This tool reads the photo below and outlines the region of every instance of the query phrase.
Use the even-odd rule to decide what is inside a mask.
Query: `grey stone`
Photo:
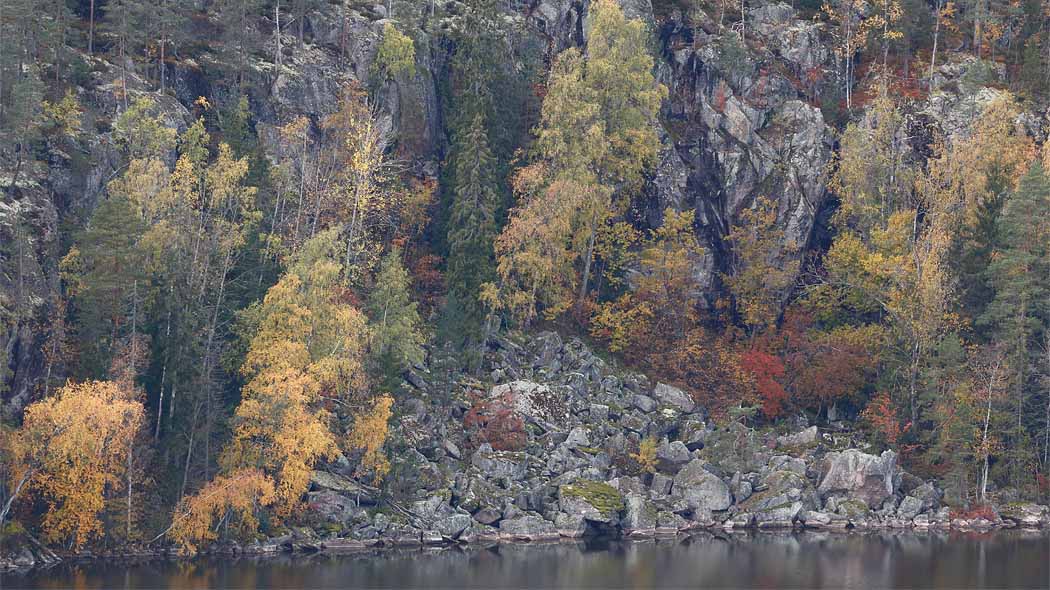
[[[691,413],[695,407],[695,403],[691,396],[682,390],[667,384],[658,383],[653,390],[653,397],[663,405],[671,406],[685,413]]]
[[[818,430],[816,426],[812,426],[793,435],[786,435],[778,437],[777,442],[777,447],[800,447],[812,444],[816,442],[818,438]]]
[[[672,474],[676,473],[692,459],[691,453],[682,441],[675,441],[668,443],[665,440],[656,450],[657,467],[662,472]]]
[[[563,444],[570,449],[574,449],[581,446],[589,447],[591,444],[587,429],[583,427],[576,427],[569,432],[568,436]]]
[[[801,512],[803,507],[802,502],[795,501],[788,504],[783,504],[754,513],[756,523],[759,528],[788,528],[792,527],[796,519]]]
[[[911,520],[915,518],[919,513],[923,511],[923,501],[912,496],[906,496],[901,502],[896,511],[899,518]]]
[[[823,495],[834,493],[846,493],[850,498],[862,500],[869,506],[878,506],[888,497],[895,493],[899,484],[899,472],[896,461],[897,455],[892,451],[884,451],[880,457],[864,453],[856,449],[850,449],[845,451],[828,453],[825,457],[823,475],[817,490]]]
[[[559,534],[554,524],[538,516],[525,515],[512,519],[502,520],[499,525],[499,529],[501,537],[514,540],[534,541],[541,540],[553,540],[559,538]]]
[[[443,537],[454,540],[459,538],[462,533],[470,528],[472,524],[472,520],[471,516],[463,514],[455,514],[439,520],[434,523],[434,529],[440,533]]]
[[[702,461],[694,459],[675,476],[672,491],[673,496],[684,499],[691,509],[715,511],[728,509],[732,504],[732,499],[728,486],[718,477],[705,469]]]
[[[626,497],[625,502],[626,506],[624,517],[621,522],[624,533],[629,536],[642,536],[655,534],[658,512],[655,506],[642,495],[630,493]]]
[[[474,520],[485,525],[492,525],[498,522],[502,517],[502,512],[495,508],[487,507],[479,510],[473,515]]]
[[[525,478],[528,459],[524,453],[517,452],[495,451],[487,444],[482,444],[471,458],[471,463],[489,478],[507,478],[513,480],[520,480]]]
[[[670,494],[673,482],[672,478],[666,475],[659,473],[653,474],[653,476],[650,488],[653,494],[657,496],[665,496]]]
[[[636,408],[645,413],[652,413],[657,407],[657,403],[653,398],[639,394],[632,397],[632,405]]]

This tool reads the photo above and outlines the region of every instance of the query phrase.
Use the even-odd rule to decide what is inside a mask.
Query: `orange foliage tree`
[[[172,540],[188,551],[194,551],[200,544],[217,539],[219,527],[228,528],[231,523],[236,531],[247,534],[256,530],[258,525],[256,513],[260,507],[271,504],[275,498],[274,482],[259,469],[242,469],[226,475],[219,475],[192,497],[184,498],[176,508],[169,534]]]
[[[105,506],[107,492],[119,485],[133,448],[133,440],[145,421],[144,409],[131,390],[114,382],[90,381],[82,383],[67,383],[55,396],[32,404],[26,410],[22,427],[9,435],[6,446],[12,482],[12,492],[0,515],[0,524],[8,513],[12,503],[23,491],[28,490],[43,499],[49,505],[42,524],[46,539],[53,541],[70,540],[76,548],[103,534],[103,525],[99,517]]]

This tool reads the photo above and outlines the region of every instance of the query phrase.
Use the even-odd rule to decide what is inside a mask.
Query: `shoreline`
[[[517,535],[479,535],[472,538],[408,541],[403,538],[392,538],[364,541],[340,538],[319,540],[315,542],[289,541],[278,538],[252,544],[222,543],[201,551],[185,553],[170,547],[154,550],[132,548],[109,552],[52,553],[53,558],[28,565],[14,565],[12,560],[0,558],[0,575],[24,575],[57,567],[84,564],[137,564],[157,561],[190,562],[197,560],[255,558],[269,559],[282,557],[300,559],[321,556],[351,555],[371,552],[382,553],[413,550],[454,550],[489,549],[502,546],[582,545],[612,543],[681,542],[703,535],[718,537],[824,535],[859,536],[882,535],[981,535],[1011,533],[1050,536],[1050,526],[1027,526],[1008,521],[987,524],[951,523],[945,526],[892,526],[886,523],[822,527],[799,525],[788,527],[766,526],[733,527],[729,526],[697,526],[675,531],[669,529],[614,535],[589,535],[585,536],[543,535],[528,537]]]

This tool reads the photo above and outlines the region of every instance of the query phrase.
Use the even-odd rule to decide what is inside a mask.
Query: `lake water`
[[[1050,533],[1005,531],[985,534],[943,533],[834,533],[697,535],[679,539],[640,542],[604,541],[438,549],[378,550],[351,554],[159,561],[129,565],[90,563],[60,566],[22,576],[0,576],[0,588],[501,588],[1017,588],[1050,588]]]

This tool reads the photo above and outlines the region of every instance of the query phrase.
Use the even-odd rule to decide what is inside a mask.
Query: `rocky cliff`
[[[757,197],[775,200],[785,257],[803,257],[824,245],[821,227],[831,206],[825,181],[834,151],[842,82],[828,26],[782,2],[749,2],[743,43],[730,31],[740,23],[718,23],[701,10],[686,11],[674,3],[622,0],[626,12],[650,25],[660,81],[671,91],[660,115],[661,158],[635,208],[642,223],[657,226],[666,207],[696,210],[695,226],[706,252],[695,268],[712,301],[719,292],[718,272],[727,270],[728,258],[723,238]],[[160,95],[131,60],[123,67],[103,55],[79,55],[91,69],[79,82],[77,96],[85,108],[85,139],[73,145],[48,144],[47,158],[22,172],[18,188],[6,191],[0,204],[0,350],[4,356],[0,378],[4,414],[16,415],[32,394],[33,384],[47,369],[41,339],[49,318],[56,312],[57,262],[69,246],[68,236],[87,219],[120,165],[109,125],[129,98],[150,93],[159,101],[170,126],[181,129],[191,122],[194,101],[201,95],[219,103],[231,93],[220,52],[205,51],[198,57],[175,56],[168,64],[169,93]],[[250,56],[243,88],[248,97],[252,122],[264,153],[274,157],[284,149],[275,127],[303,114],[315,124],[336,108],[340,86],[351,80],[367,83],[387,15],[384,5],[360,5],[347,12],[333,3],[319,3],[303,17],[304,43],[288,31],[278,47],[271,18],[257,14],[244,23],[246,30],[263,41]],[[449,49],[440,32],[457,27],[462,7],[450,0],[436,21],[411,33],[417,45],[415,74],[384,83],[376,92],[384,118],[401,152],[418,175],[437,176],[448,148],[443,111]],[[550,55],[572,45],[586,46],[588,1],[538,0],[501,4],[511,55],[547,56],[511,64],[531,71],[528,78],[542,80]],[[966,72],[962,59],[948,59],[936,72],[938,91],[908,107],[914,133],[909,139],[919,160],[937,135],[965,133],[977,109],[998,91],[991,89],[965,93],[956,82]],[[1042,140],[1046,114],[1032,111],[1022,122],[1031,134]],[[215,25],[197,23],[205,43]],[[0,162],[4,175],[11,176],[12,162]],[[126,77],[129,97],[119,96]]]

